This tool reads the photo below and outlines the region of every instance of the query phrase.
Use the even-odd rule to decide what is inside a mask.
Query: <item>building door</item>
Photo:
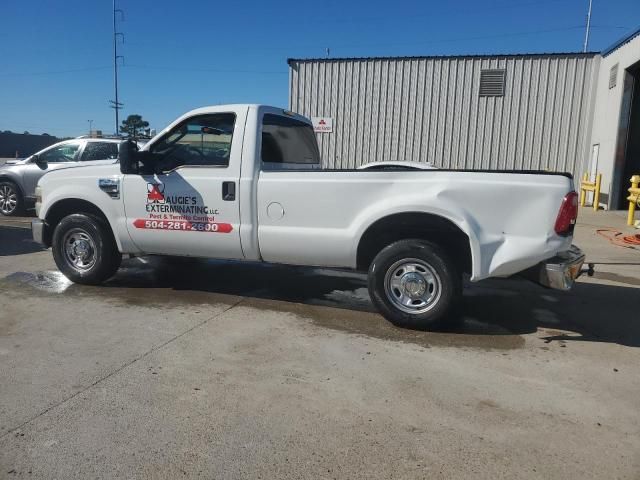
[[[612,196],[610,204],[612,209],[626,209],[628,205],[626,198],[628,194],[627,190],[630,186],[630,179],[633,174],[640,174],[640,61],[624,71],[624,80],[623,93],[615,158],[614,170],[612,182]]]

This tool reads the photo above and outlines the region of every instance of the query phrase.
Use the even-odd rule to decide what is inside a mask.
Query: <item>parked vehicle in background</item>
[[[118,146],[122,140],[117,138],[78,138],[57,143],[44,149],[25,159],[8,162],[0,167],[0,214],[7,216],[19,215],[29,208],[33,208],[35,201],[34,193],[38,180],[46,173],[54,170],[90,164],[94,165],[116,163],[118,156]]]
[[[423,329],[452,318],[451,310],[461,302],[462,276],[467,272],[473,281],[522,273],[545,286],[567,290],[579,274],[585,257],[571,242],[577,214],[577,197],[570,174],[546,172],[469,171],[419,168],[391,164],[392,169],[326,170],[311,167],[320,165],[319,151],[310,121],[283,109],[258,105],[227,105],[198,109],[183,115],[138,151],[132,141],[121,144],[119,164],[53,172],[40,179],[36,207],[39,218],[32,221],[33,239],[52,248],[54,260],[63,274],[76,283],[97,284],[115,275],[123,254],[138,255],[150,254],[258,261],[297,265],[348,268],[368,272],[370,298],[385,317],[398,325]]]
[[[357,170],[399,171],[424,170],[430,170],[437,169],[431,163],[427,162],[399,161],[382,161],[380,162],[370,162],[357,167]]]

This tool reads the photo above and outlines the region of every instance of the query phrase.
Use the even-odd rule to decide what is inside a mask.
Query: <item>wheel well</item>
[[[100,219],[113,235],[110,225],[106,217],[100,208],[89,202],[84,200],[74,198],[61,200],[57,202],[49,208],[45,220],[47,227],[43,238],[45,245],[50,246],[54,230],[60,221],[65,217],[72,214],[77,214],[81,213],[90,214]]]
[[[18,181],[17,181],[11,177],[6,175],[2,175],[1,177],[0,175],[0,183],[5,182],[7,182],[13,184],[18,190],[18,191],[23,199],[25,197],[24,192],[21,185],[20,185]]]
[[[437,215],[418,212],[408,212],[387,216],[377,221],[368,228],[360,239],[357,251],[357,269],[366,271],[377,254],[385,247],[399,240],[412,239],[420,239],[436,244],[446,252],[456,263],[461,272],[471,273],[472,267],[470,242],[468,236],[457,226],[449,220]]]

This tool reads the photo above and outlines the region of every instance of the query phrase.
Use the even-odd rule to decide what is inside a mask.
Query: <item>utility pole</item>
[[[116,1],[113,0],[113,52],[114,80],[115,100],[109,100],[110,105],[115,111],[115,135],[118,135],[119,127],[119,110],[123,108],[123,104],[119,102],[118,89],[118,58],[124,59],[123,55],[118,55],[117,40],[119,35],[124,44],[124,35],[120,32],[117,31],[116,20],[116,15],[120,13],[120,20],[124,22],[124,12],[120,9],[116,9]]]
[[[589,0],[588,12],[587,17],[586,28],[584,44],[583,51],[584,52],[586,53],[588,49],[589,38],[590,34],[591,21],[592,7],[592,0]]]
[[[92,134],[92,124],[93,120],[87,120],[89,124],[89,136],[93,135]]]

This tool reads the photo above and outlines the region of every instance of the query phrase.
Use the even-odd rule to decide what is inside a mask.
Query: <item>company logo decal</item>
[[[211,208],[202,204],[202,200],[199,196],[179,194],[175,195],[165,194],[165,185],[161,183],[147,183],[146,208],[149,218],[138,218],[133,221],[133,226],[138,229],[185,231],[220,233],[230,233],[233,229],[232,224],[219,222],[215,219],[220,213],[218,209]]]
[[[164,184],[159,184],[147,183],[147,203],[151,203],[164,202],[165,200],[163,192],[164,192]]]

